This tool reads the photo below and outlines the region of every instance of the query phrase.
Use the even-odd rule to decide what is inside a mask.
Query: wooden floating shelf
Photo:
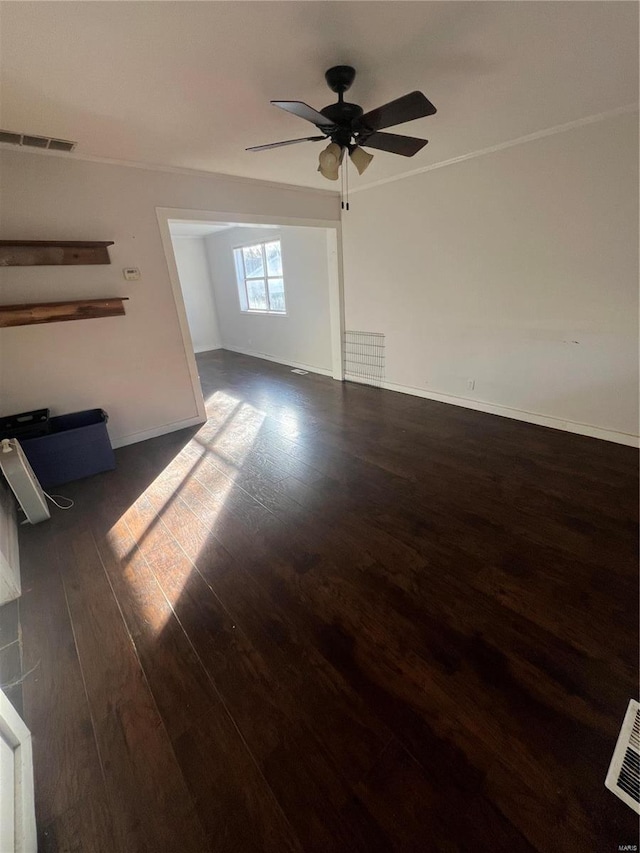
[[[70,265],[111,264],[107,247],[113,245],[113,241],[24,241],[0,240],[0,266]]]
[[[66,301],[62,302],[21,304],[15,305],[0,305],[0,327],[6,327],[28,325],[117,316],[125,314],[123,302],[128,300],[128,297],[115,297],[103,299]]]

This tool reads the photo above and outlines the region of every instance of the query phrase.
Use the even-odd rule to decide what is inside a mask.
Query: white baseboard
[[[557,418],[463,397],[438,393],[411,386],[407,386],[387,381],[383,381],[380,386],[384,389],[458,406],[551,428],[562,430],[633,447],[640,447],[640,436]],[[344,378],[349,381],[362,383],[360,378],[347,373]]]
[[[283,360],[260,352],[253,351],[248,349],[227,345],[223,345],[222,349],[270,361],[276,363],[298,368],[322,375],[332,377],[334,372],[330,369],[326,369],[300,362],[287,360]]]
[[[542,426],[561,430],[637,448],[640,447],[640,436],[548,416],[472,399],[433,392],[410,386],[385,381],[380,385],[383,389],[411,395]],[[206,422],[200,416],[167,424],[147,430],[111,439],[113,449],[163,435]],[[332,376],[332,371],[298,362],[289,361],[285,362],[267,355],[235,347],[225,346],[224,349],[282,364],[303,369],[326,376]],[[346,373],[344,379],[362,384],[360,377]]]
[[[207,422],[199,416],[166,424],[161,426],[120,437],[112,438],[111,443],[114,449],[153,438],[176,431],[192,426],[202,424]]]
[[[214,351],[222,348],[222,344],[214,345],[205,345],[198,347],[194,347],[194,353],[197,354],[201,353],[206,352]]]

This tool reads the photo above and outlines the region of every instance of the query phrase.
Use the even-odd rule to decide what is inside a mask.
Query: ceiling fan
[[[385,128],[435,114],[437,109],[420,91],[414,91],[366,113],[361,106],[344,101],[343,95],[351,86],[357,73],[352,66],[340,65],[326,70],[325,78],[329,88],[338,95],[338,102],[327,106],[318,111],[301,101],[270,101],[276,106],[314,124],[322,134],[247,148],[246,151],[260,151],[308,141],[320,141],[330,139],[330,144],[320,154],[318,171],[329,180],[337,180],[339,168],[346,150],[361,175],[374,157],[362,147],[374,148],[407,157],[412,157],[426,145],[428,140],[380,131]]]

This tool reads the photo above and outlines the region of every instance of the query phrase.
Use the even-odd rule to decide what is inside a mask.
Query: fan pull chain
[[[343,156],[341,166],[341,209],[344,210],[349,211],[349,197],[348,174],[348,170],[349,154],[348,149],[344,149],[346,156]]]
[[[346,152],[345,163],[345,171],[346,193],[346,210],[349,211],[349,190],[348,173],[349,155],[348,148]]]

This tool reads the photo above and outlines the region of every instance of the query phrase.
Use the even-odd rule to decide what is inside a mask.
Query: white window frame
[[[246,314],[268,315],[282,317],[287,316],[287,299],[284,278],[284,264],[282,252],[282,242],[280,234],[273,236],[266,240],[241,244],[233,247],[234,264],[240,311]],[[256,247],[261,246],[264,275],[256,276],[247,276],[242,249]],[[268,308],[264,309],[249,308],[249,300],[247,288],[247,281],[264,281],[265,285]],[[268,275],[265,245],[274,242],[279,242],[283,269],[281,275]],[[282,279],[285,305],[285,311],[274,310],[270,306],[269,279]],[[240,280],[240,272],[237,252],[239,253],[243,276]],[[244,287],[244,300],[247,307],[243,307],[243,301],[240,291]]]

